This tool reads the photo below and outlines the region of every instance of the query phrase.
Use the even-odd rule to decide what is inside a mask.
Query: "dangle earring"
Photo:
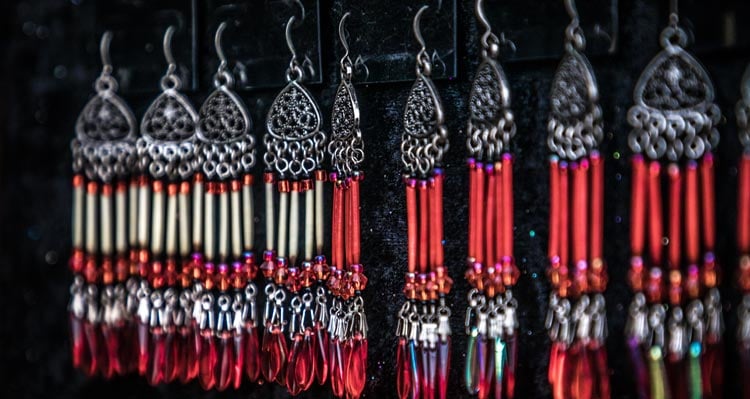
[[[741,366],[741,373],[743,384],[743,398],[750,398],[750,383],[747,382],[747,378],[750,374],[750,67],[748,67],[743,76],[741,86],[741,97],[736,106],[736,116],[740,142],[743,147],[743,153],[740,162],[738,178],[737,227],[737,242],[739,257],[738,285],[743,294],[742,301],[737,309],[738,315],[737,340]]]
[[[607,332],[605,299],[603,295],[607,282],[606,264],[602,252],[603,228],[603,173],[604,161],[597,148],[603,137],[602,112],[598,103],[599,93],[593,70],[584,54],[585,42],[574,0],[565,0],[565,7],[572,20],[566,29],[565,53],[553,80],[551,91],[551,109],[548,127],[548,147],[554,153],[550,158],[550,217],[548,255],[550,263],[548,272],[553,291],[550,295],[546,326],[552,342],[549,361],[548,378],[555,399],[586,397],[609,399],[610,391],[605,341]]]
[[[513,156],[509,148],[511,138],[517,133],[510,105],[510,88],[501,66],[497,60],[501,42],[493,32],[484,14],[482,0],[476,0],[476,17],[485,29],[482,39],[482,60],[474,79],[469,102],[470,117],[467,129],[467,137],[469,180],[469,243],[466,278],[472,288],[469,292],[465,326],[468,339],[465,375],[465,386],[470,394],[477,394],[479,398],[488,398],[493,390],[496,397],[513,397],[517,351],[517,301],[513,298],[512,289],[520,275],[513,257]]]
[[[452,282],[443,263],[443,251],[442,190],[444,178],[441,166],[443,156],[448,148],[447,130],[445,126],[442,105],[436,89],[430,77],[431,64],[419,26],[421,14],[429,7],[424,5],[416,14],[413,21],[413,32],[421,48],[416,58],[416,80],[411,89],[404,112],[404,129],[401,146],[401,156],[405,171],[404,182],[406,187],[408,270],[405,276],[404,292],[407,299],[399,313],[399,320],[396,334],[398,338],[397,357],[397,391],[400,399],[446,398],[451,346],[450,310],[445,301],[445,295],[449,294]]]
[[[648,65],[637,82],[634,93],[635,105],[628,111],[628,122],[633,128],[628,139],[632,151],[631,246],[631,263],[629,281],[635,294],[630,306],[626,334],[634,365],[639,395],[652,398],[721,397],[723,354],[721,347],[723,324],[718,286],[719,266],[715,257],[714,162],[712,151],[718,143],[719,135],[716,127],[722,116],[715,102],[713,85],[703,66],[684,49],[688,36],[678,25],[677,0],[671,0],[670,23],[661,33],[660,42],[663,49]],[[662,191],[667,186],[665,201]]]
[[[295,395],[309,388],[316,376],[315,371],[316,360],[325,355],[315,330],[325,324],[325,289],[318,289],[313,296],[313,286],[322,287],[328,277],[328,267],[323,253],[323,192],[326,173],[322,168],[326,135],[320,130],[321,118],[320,109],[310,93],[301,83],[304,78],[304,71],[299,61],[291,39],[291,29],[297,17],[293,16],[287,22],[285,31],[286,41],[292,55],[287,73],[288,84],[277,96],[270,108],[266,122],[266,134],[264,138],[266,171],[264,175],[267,243],[261,270],[266,280],[265,292],[267,298],[263,317],[264,325],[261,349],[261,368],[264,379],[269,382],[276,381]],[[287,320],[284,304],[288,291],[291,296],[291,317]],[[278,220],[275,217],[274,183],[278,188]],[[300,258],[300,227],[305,226],[303,252]],[[284,336],[286,324],[292,344],[290,349]],[[304,207],[300,208],[300,195],[304,196]],[[299,219],[304,214],[304,223]]]
[[[134,268],[140,278],[136,294],[138,373],[146,376],[149,383],[156,384],[180,378],[184,380],[199,355],[190,345],[186,327],[192,323],[189,281],[193,265],[190,254],[193,249],[190,244],[189,198],[191,181],[196,165],[195,134],[198,122],[198,114],[185,96],[179,92],[182,82],[176,73],[177,65],[171,53],[171,40],[176,28],[170,26],[164,34],[163,49],[169,67],[161,80],[162,93],[149,106],[141,122],[141,136],[137,143],[140,174],[138,192],[137,241],[139,249]],[[197,217],[194,223],[200,223]]]
[[[259,336],[257,330],[256,303],[257,287],[253,281],[258,271],[253,255],[254,217],[252,168],[255,163],[255,139],[251,134],[252,122],[240,97],[233,91],[234,79],[223,51],[221,39],[227,23],[220,23],[215,35],[215,47],[220,63],[214,78],[215,89],[204,102],[199,112],[200,121],[197,127],[198,151],[201,157],[205,183],[204,208],[196,207],[196,219],[205,220],[203,235],[203,270],[196,270],[194,275],[203,275],[200,300],[202,306],[198,318],[203,352],[200,363],[201,384],[206,390],[215,387],[221,391],[231,386],[238,388],[245,373],[253,381],[257,380],[259,372]],[[197,237],[201,237],[201,230],[196,229]]]
[[[109,50],[112,34],[108,31],[101,37],[100,50],[103,68],[95,83],[96,94],[87,104],[79,116],[76,125],[76,137],[71,144],[73,163],[72,256],[69,263],[74,275],[69,303],[73,366],[82,370],[87,375],[102,374],[106,379],[130,371],[132,349],[130,345],[130,317],[126,310],[126,286],[130,270],[127,258],[129,249],[128,230],[134,227],[127,215],[136,199],[127,193],[135,162],[136,123],[132,111],[117,94],[118,84],[112,73],[113,67],[110,61]]]
[[[361,293],[367,282],[360,259],[360,184],[365,175],[358,169],[364,157],[363,144],[359,125],[360,111],[352,82],[353,66],[346,37],[344,23],[351,13],[347,12],[341,19],[339,25],[339,37],[345,52],[340,62],[341,80],[334,100],[332,116],[332,133],[328,148],[334,170],[329,177],[333,184],[331,275],[329,287],[334,297],[329,323],[330,347],[328,362],[324,356],[316,365],[316,373],[321,364],[330,366],[333,393],[335,397],[359,398],[365,386],[367,358],[367,325]],[[315,325],[321,346],[329,338],[324,329]],[[320,382],[321,373],[317,373]],[[349,306],[344,308],[344,302]]]

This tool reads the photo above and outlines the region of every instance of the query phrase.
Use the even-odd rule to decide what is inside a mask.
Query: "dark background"
[[[235,3],[246,11],[260,10],[272,30],[258,29],[264,40],[275,40],[281,46],[267,46],[275,55],[286,56],[281,35],[284,20],[294,10],[278,2],[142,1],[37,0],[21,1],[4,0],[0,5],[0,333],[0,397],[253,397],[285,397],[282,387],[245,385],[238,393],[204,393],[197,384],[150,387],[140,378],[130,377],[106,381],[85,378],[70,367],[66,314],[67,291],[71,276],[65,264],[69,253],[70,159],[68,146],[76,116],[90,95],[99,66],[97,43],[104,28],[117,28],[112,46],[115,69],[125,71],[122,94],[140,118],[157,91],[157,80],[165,67],[160,48],[160,35],[173,18],[180,25],[174,48],[188,81],[190,98],[198,105],[208,94],[215,61],[210,39],[217,20],[233,12],[211,13],[215,4]],[[371,282],[364,294],[370,327],[367,397],[395,397],[395,327],[405,267],[405,225],[399,154],[401,115],[410,84],[415,46],[410,34],[410,18],[425,1],[319,1],[319,48],[314,18],[303,39],[319,73],[310,88],[320,100],[327,121],[338,77],[337,23],[342,12],[357,7],[348,27],[354,44],[359,32],[401,32],[387,38],[398,45],[391,49],[365,41],[353,46],[353,54],[366,53],[384,82],[357,84],[366,152],[362,207],[363,260]],[[543,398],[551,395],[546,378],[548,342],[543,323],[549,286],[545,278],[548,192],[545,139],[549,89],[562,44],[562,29],[567,18],[561,1],[486,1],[496,32],[505,29],[519,49],[504,66],[510,83],[518,133],[515,139],[516,260],[523,273],[514,295],[519,299],[521,334],[517,392],[518,398]],[[601,27],[617,40],[611,51],[589,35],[608,135],[602,145],[606,160],[606,253],[611,279],[606,295],[610,334],[608,344],[614,398],[634,397],[622,334],[630,294],[627,286],[629,182],[626,112],[632,101],[632,89],[641,70],[658,50],[658,34],[667,21],[667,1],[634,0],[580,1],[582,21],[589,34],[594,23],[587,16],[602,18]],[[736,262],[734,250],[736,166],[740,152],[733,115],[742,73],[750,58],[749,7],[744,1],[681,1],[682,23],[695,39],[692,47],[715,81],[717,100],[726,118],[717,157],[718,256],[726,268],[723,296],[727,325],[726,397],[738,397],[737,361],[733,356],[736,292],[732,280]],[[467,397],[461,385],[465,341],[462,330],[467,285],[463,279],[467,219],[464,130],[470,81],[479,60],[479,32],[470,1],[456,1],[442,1],[440,16],[424,16],[429,46],[438,47],[447,63],[436,82],[444,103],[452,146],[447,156],[445,206],[446,262],[456,282],[452,296],[454,347],[449,397]],[[254,74],[265,88],[241,91],[256,122],[255,133],[260,138],[263,117],[284,73]],[[247,35],[236,42],[231,58],[263,56]],[[404,55],[392,69],[378,63],[377,54],[389,53]],[[318,387],[304,397],[327,398],[330,391]],[[225,37],[226,44],[246,29],[239,23]]]

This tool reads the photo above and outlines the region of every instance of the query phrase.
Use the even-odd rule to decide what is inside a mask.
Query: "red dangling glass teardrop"
[[[703,390],[703,397],[707,399],[712,399],[721,398],[723,393],[722,386],[724,370],[724,352],[721,342],[711,342],[704,344],[705,350],[701,357],[701,361]]]
[[[122,371],[122,375],[137,371],[138,356],[137,335],[136,323],[132,322],[126,322],[122,327],[118,329],[120,355]]]
[[[566,370],[567,362],[568,352],[562,343],[557,342],[553,344],[554,354],[554,369],[552,362],[550,365],[551,371],[553,370],[554,374],[551,379],[553,399],[568,399],[567,393],[566,376],[570,373]]]
[[[85,343],[89,356],[83,358],[88,360],[88,364],[83,363],[83,372],[89,376],[93,376],[98,372],[103,370],[102,367],[101,361],[104,357],[101,352],[104,348],[101,347],[100,330],[96,324],[83,320],[83,331],[85,339]]]
[[[327,329],[318,322],[317,322],[314,329],[314,344],[315,374],[318,384],[324,384],[328,377],[328,354],[329,338]]]
[[[406,346],[406,337],[399,337],[398,340],[396,359],[396,361],[397,392],[399,399],[408,399],[411,388],[411,375],[408,360],[408,356]]]
[[[222,391],[229,387],[232,382],[235,361],[234,352],[234,340],[231,333],[225,331],[221,333],[221,336],[216,338],[217,346],[217,361],[215,369],[215,385],[218,390]]]
[[[76,317],[71,313],[69,316],[69,320],[71,335],[71,351],[73,367],[78,368],[85,368],[90,362],[90,353],[86,344],[83,328],[83,320]]]
[[[515,333],[506,340],[507,354],[506,368],[503,374],[505,376],[504,381],[504,394],[507,399],[514,399],[515,381],[516,381],[515,372],[517,364],[518,351],[517,338]]]
[[[246,335],[244,331],[235,331],[232,338],[234,342],[233,349],[234,362],[232,372],[232,386],[237,390],[241,385],[244,373],[245,365],[245,345]]]
[[[283,380],[282,372],[286,363],[287,347],[283,334],[279,326],[274,326],[265,328],[263,335],[261,357],[262,372],[264,379],[268,382]]]
[[[304,333],[303,346],[300,360],[298,360],[298,367],[303,368],[299,365],[301,360],[303,360],[305,364],[305,368],[304,373],[301,373],[304,378],[299,381],[302,386],[302,390],[304,391],[310,388],[315,379],[315,333],[311,328],[307,328]]]
[[[565,384],[569,384],[572,398],[591,399],[594,392],[594,378],[591,365],[591,360],[585,343],[577,341],[569,351],[569,364],[572,368],[569,379],[565,381]]]
[[[217,363],[217,350],[213,335],[211,330],[200,331],[201,347],[201,352],[199,358],[199,376],[201,386],[206,390],[212,389],[216,385],[215,370]]]
[[[673,398],[688,398],[688,386],[686,361],[683,359],[670,359],[669,355],[665,364],[667,372],[669,386],[669,390]]]
[[[409,340],[407,344],[407,363],[409,367],[411,383],[411,390],[412,398],[419,398],[421,390],[420,373],[421,367],[418,355],[418,343],[414,340]]]
[[[158,327],[152,330],[150,343],[151,345],[151,353],[147,378],[149,384],[153,385],[157,385],[164,382],[167,359],[166,334],[160,327]]]
[[[436,348],[420,347],[421,363],[421,374],[422,394],[424,398],[434,399],[436,372],[436,367],[437,355]]]
[[[137,324],[137,331],[138,353],[138,373],[143,376],[147,376],[149,361],[149,353],[150,355],[149,346],[150,346],[149,342],[150,334],[148,325],[139,321]]]
[[[439,399],[447,399],[447,391],[449,374],[449,370],[451,358],[451,339],[448,335],[445,340],[441,340],[438,344],[437,353],[437,397]]]
[[[246,329],[244,362],[245,373],[250,381],[253,382],[257,381],[260,376],[261,371],[260,362],[260,341],[258,335],[258,329],[249,325]]]
[[[367,339],[363,337],[361,333],[356,333],[347,343],[350,348],[348,355],[348,359],[345,366],[345,385],[347,396],[353,399],[358,399],[361,395],[366,383],[367,354],[368,346]]]
[[[596,380],[597,386],[598,398],[605,399],[609,399],[611,395],[607,357],[606,347],[601,346],[601,343],[591,342],[590,353],[593,360],[593,369],[597,375]]]
[[[108,379],[120,374],[122,374],[122,368],[120,360],[119,336],[118,336],[116,328],[108,326],[106,324],[102,326],[102,334],[106,346],[107,360],[107,367],[102,370],[103,377]]]
[[[476,371],[478,374],[479,383],[478,384],[478,399],[485,399],[489,398],[492,384],[492,380],[494,376],[494,353],[488,350],[489,343],[486,337],[482,335],[477,338],[477,344],[476,361],[478,366]]]
[[[181,330],[181,334],[184,334],[184,338],[186,343],[185,352],[185,363],[183,367],[183,375],[180,381],[184,383],[193,380],[198,377],[200,366],[200,355],[202,351],[202,341],[199,330],[196,323],[192,323],[190,327],[184,327],[184,330]]]
[[[339,398],[344,397],[346,391],[345,389],[345,385],[343,369],[343,356],[340,339],[335,338],[330,340],[329,347],[330,375],[332,390],[334,396]]]
[[[181,335],[176,330],[176,328],[172,327],[167,331],[166,339],[167,343],[167,367],[166,371],[165,382],[171,382],[179,380],[184,365],[184,361],[183,359],[185,347],[183,343]]]
[[[304,390],[308,389],[313,379],[314,373],[311,355],[312,355],[311,339],[312,331],[309,330],[304,333],[296,333],[293,339],[293,345],[289,355],[286,379],[288,389],[291,394],[296,396]]]

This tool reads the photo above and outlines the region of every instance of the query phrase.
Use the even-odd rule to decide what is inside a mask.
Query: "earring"
[[[442,158],[448,147],[447,133],[441,101],[430,77],[431,64],[419,26],[421,14],[429,7],[424,5],[413,18],[413,30],[415,37],[421,48],[416,58],[416,80],[411,89],[404,112],[404,129],[401,146],[401,158],[405,169],[404,180],[406,188],[408,268],[405,278],[404,292],[407,298],[399,313],[397,359],[397,391],[400,398],[434,398],[445,398],[447,394],[447,382],[450,359],[451,332],[449,323],[450,311],[445,302],[445,297],[450,291],[452,282],[443,263],[442,189],[444,176],[441,168]]]
[[[548,375],[554,399],[562,399],[590,395],[609,399],[610,393],[605,341],[607,332],[605,299],[603,295],[607,282],[606,266],[602,251],[603,227],[603,172],[604,162],[597,148],[603,137],[602,112],[598,103],[599,93],[593,70],[584,54],[585,42],[574,1],[566,0],[565,5],[571,21],[566,30],[565,53],[553,80],[551,91],[551,109],[548,127],[548,146],[553,153],[550,159],[550,215],[548,255],[550,263],[549,276],[553,290],[550,295],[546,326],[552,342]]]
[[[684,49],[688,36],[678,25],[677,0],[671,2],[670,23],[661,33],[660,42],[663,49],[648,65],[637,82],[634,93],[635,105],[629,109],[627,119],[633,129],[628,138],[632,152],[631,264],[629,279],[635,295],[631,303],[626,331],[640,394],[659,398],[670,394],[674,397],[701,396],[708,398],[721,396],[722,357],[721,342],[723,324],[718,284],[719,267],[714,254],[715,232],[713,149],[718,144],[719,134],[716,128],[722,115],[714,100],[714,86],[702,65]],[[662,184],[666,181],[668,200],[662,200]],[[665,220],[661,204],[666,204],[666,240],[663,233]]]
[[[187,98],[179,92],[182,81],[176,73],[177,65],[171,53],[171,40],[176,28],[170,26],[165,33],[163,47],[168,69],[161,81],[162,93],[151,103],[141,122],[142,137],[137,141],[139,162],[142,172],[140,179],[137,223],[139,251],[136,270],[141,279],[135,295],[137,303],[136,311],[139,373],[145,375],[150,384],[157,384],[175,379],[195,366],[198,352],[187,355],[188,361],[179,360],[180,350],[172,350],[171,345],[191,347],[180,333],[180,338],[175,337],[175,329],[182,329],[189,321],[191,304],[185,298],[190,289],[188,282],[191,275],[191,251],[188,221],[190,184],[196,164],[194,138],[198,122],[197,113]],[[177,339],[184,342],[175,344]],[[186,369],[181,369],[187,361]],[[197,217],[194,223],[200,223]]]
[[[359,398],[366,382],[367,348],[367,325],[361,293],[367,282],[360,259],[360,216],[359,211],[360,183],[365,178],[359,167],[364,157],[363,144],[359,124],[360,112],[355,91],[351,81],[353,73],[353,63],[349,56],[349,48],[345,32],[345,21],[351,15],[348,11],[341,19],[339,25],[339,37],[345,52],[340,62],[341,80],[334,99],[332,118],[332,133],[328,148],[334,170],[329,177],[333,184],[332,225],[332,249],[330,270],[333,276],[329,281],[329,287],[334,297],[330,320],[331,342],[332,350],[330,354],[331,380],[334,396],[341,397]],[[318,381],[322,383],[318,367],[326,362],[325,356],[316,366]],[[349,303],[348,309],[344,310],[344,303]],[[316,327],[320,333],[324,327]]]
[[[744,148],[739,168],[738,179],[737,228],[737,244],[739,255],[738,285],[742,292],[743,296],[737,311],[738,315],[737,339],[742,368],[742,377],[750,376],[750,324],[750,122],[750,67],[748,67],[743,76],[741,86],[741,97],[736,106],[736,116],[740,142]],[[750,395],[750,384],[744,382],[742,388],[745,396]],[[746,381],[746,377],[741,380]]]
[[[488,398],[492,390],[499,396],[513,397],[517,351],[517,302],[511,293],[520,273],[513,259],[513,157],[509,147],[511,138],[515,135],[516,127],[510,105],[510,89],[504,73],[497,59],[501,42],[493,32],[484,14],[482,0],[477,0],[475,10],[477,18],[485,29],[482,39],[482,60],[473,82],[469,103],[470,116],[467,128],[467,138],[469,178],[469,244],[466,277],[471,287],[468,297],[469,305],[465,317],[468,340],[465,376],[465,386],[470,394],[476,394],[481,398]]]
[[[251,134],[252,122],[240,97],[233,91],[234,79],[223,51],[221,39],[227,23],[220,23],[215,35],[215,47],[220,63],[214,78],[215,89],[201,106],[196,133],[199,142],[197,149],[202,158],[202,167],[206,182],[203,212],[197,207],[198,219],[205,219],[204,242],[205,277],[202,289],[207,291],[201,295],[202,307],[199,318],[203,349],[207,351],[200,363],[201,383],[204,389],[216,388],[221,391],[231,386],[239,388],[244,373],[253,381],[257,380],[259,372],[259,339],[257,330],[256,302],[257,288],[253,281],[257,273],[253,252],[253,181],[252,168],[255,163],[255,140]]]
[[[313,286],[323,287],[328,276],[328,267],[323,252],[323,185],[327,174],[322,168],[326,136],[320,129],[321,121],[320,109],[310,93],[301,83],[304,78],[304,71],[299,61],[291,39],[291,29],[297,18],[293,16],[287,21],[285,33],[287,44],[292,55],[287,73],[288,84],[277,96],[270,108],[266,122],[266,134],[264,138],[266,171],[264,175],[267,243],[261,270],[266,279],[265,291],[267,300],[263,317],[264,325],[261,352],[262,373],[265,380],[278,382],[295,395],[309,388],[315,378],[314,363],[323,350],[314,331],[316,322],[325,317],[325,289],[318,289],[314,301]],[[284,329],[287,322],[284,304],[288,291],[292,297],[288,330],[292,343],[290,350],[284,336]],[[303,252],[300,260],[299,226],[305,226]],[[274,183],[278,186],[278,219],[275,220]],[[304,209],[300,209],[300,194],[304,194]],[[301,213],[305,216],[304,223],[299,222]]]
[[[128,194],[128,186],[135,163],[135,143],[136,127],[134,115],[125,102],[117,95],[118,83],[114,76],[109,54],[112,33],[108,31],[101,37],[100,50],[103,68],[95,83],[96,95],[87,103],[76,122],[76,135],[71,144],[73,161],[72,254],[70,266],[74,274],[69,307],[72,338],[72,365],[90,376],[97,374],[109,378],[129,371],[130,357],[128,316],[126,310],[126,283],[129,277],[128,252],[128,230],[135,226],[128,220],[127,211],[135,201],[134,196]]]

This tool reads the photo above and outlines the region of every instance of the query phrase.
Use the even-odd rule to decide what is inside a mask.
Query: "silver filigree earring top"
[[[76,124],[76,138],[71,142],[73,153],[73,167],[75,174],[84,171],[88,179],[108,182],[117,177],[123,177],[127,175],[132,166],[136,131],[136,122],[132,111],[122,98],[117,95],[118,83],[112,74],[113,68],[110,59],[109,50],[112,37],[112,33],[108,31],[103,34],[100,43],[100,52],[102,63],[102,70],[94,85],[96,94],[86,105],[78,117]]]
[[[563,160],[576,160],[587,155],[598,146],[603,137],[602,112],[598,103],[599,99],[598,88],[593,70],[588,60],[583,53],[586,43],[573,0],[565,0],[565,6],[571,20],[565,31],[565,53],[559,65],[554,77],[550,95],[551,99],[551,108],[548,126],[548,147]]]
[[[266,121],[266,129],[267,133],[264,138],[266,149],[264,160],[267,169],[275,171],[284,178],[298,179],[308,176],[322,165],[324,155],[326,135],[320,130],[321,124],[321,113],[318,105],[310,93],[301,83],[304,79],[304,71],[298,59],[296,51],[291,38],[291,29],[297,17],[293,16],[287,22],[285,30],[286,41],[292,56],[286,74],[288,84],[277,96],[271,106]]]
[[[179,90],[182,84],[181,80],[176,73],[177,65],[171,50],[171,41],[175,31],[174,26],[170,26],[165,33],[163,43],[163,48],[168,67],[166,74],[162,78],[160,84],[162,92],[151,104],[144,115],[141,124],[141,137],[138,142],[142,168],[148,168],[149,173],[155,178],[167,177],[171,179],[186,178],[192,174],[194,167],[193,163],[194,155],[193,141],[196,133],[199,117],[191,102]]]
[[[215,47],[220,63],[214,78],[215,89],[204,102],[199,111],[199,120],[196,133],[200,141],[199,151],[203,158],[203,170],[209,180],[217,177],[223,180],[230,177],[237,178],[243,174],[250,173],[255,163],[255,139],[251,134],[252,122],[245,105],[241,98],[233,91],[234,83],[234,78],[228,67],[228,61],[224,53],[221,43],[222,34],[226,28],[226,23],[222,22],[217,29],[215,37]]]
[[[513,114],[510,108],[510,88],[503,70],[497,59],[500,49],[501,40],[492,32],[491,27],[483,11],[482,0],[477,0],[475,10],[477,18],[485,29],[481,39],[482,49],[482,59],[473,82],[469,100],[469,106],[470,116],[467,129],[467,147],[471,157],[484,161],[490,161],[499,160],[503,152],[508,150],[509,141],[515,135],[516,129]]]
[[[634,91],[634,106],[630,108],[627,116],[628,122],[633,128],[629,136],[629,146],[633,152],[645,154],[649,159],[657,159],[666,156],[671,161],[676,161],[683,157],[690,159],[697,159],[718,144],[719,136],[716,126],[721,118],[721,111],[714,102],[714,87],[704,67],[684,49],[687,42],[687,35],[683,29],[678,26],[679,19],[675,5],[670,15],[670,23],[660,34],[660,43],[663,50],[652,59],[639,78]]]
[[[738,128],[739,139],[746,151],[750,150],[750,66],[748,66],[743,75],[741,83],[741,97],[736,106],[736,116]]]
[[[416,57],[416,79],[408,97],[403,119],[404,127],[401,147],[402,161],[407,172],[413,176],[425,176],[441,163],[444,154],[448,148],[447,129],[444,125],[444,116],[442,104],[436,88],[430,78],[432,65],[419,27],[421,15],[430,7],[424,5],[415,15],[412,26],[414,35],[421,48]]]
[[[353,64],[349,54],[349,47],[346,37],[345,22],[351,13],[347,12],[341,19],[339,25],[339,37],[345,52],[340,61],[341,75],[341,81],[338,87],[334,100],[332,115],[332,132],[331,139],[328,145],[328,150],[331,156],[334,170],[345,178],[357,171],[364,158],[363,144],[359,125],[360,121],[360,112],[356,94],[352,84]]]

